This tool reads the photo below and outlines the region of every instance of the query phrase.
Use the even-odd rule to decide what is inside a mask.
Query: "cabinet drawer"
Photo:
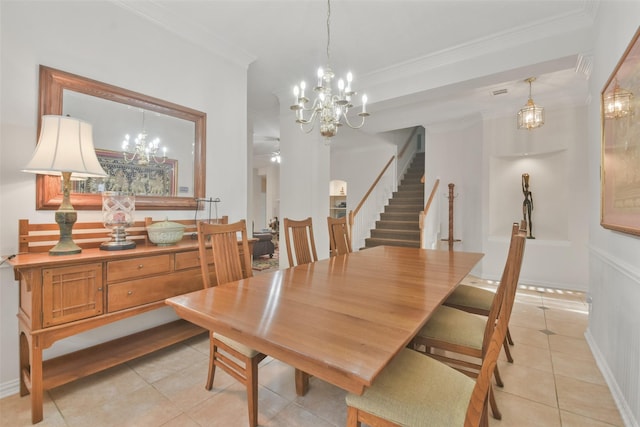
[[[183,252],[175,254],[175,270],[182,270],[192,268],[197,268],[200,266],[200,262],[199,251],[195,251]],[[211,250],[208,250],[209,254],[207,256],[211,256]]]
[[[200,269],[194,269],[192,270],[182,271],[156,277],[152,277],[127,281],[120,283],[108,285],[107,306],[108,313],[145,304],[163,300],[170,297],[198,290],[203,288]]]
[[[133,278],[141,277],[158,274],[167,273],[171,271],[171,259],[171,254],[160,255],[136,258],[128,260],[114,261],[107,262],[107,282],[113,282]]]

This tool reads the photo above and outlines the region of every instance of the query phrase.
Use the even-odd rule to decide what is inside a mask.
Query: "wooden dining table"
[[[436,309],[481,259],[482,253],[444,251],[384,246],[373,248],[256,276],[238,281],[170,298],[165,301],[185,320],[233,339],[296,368],[296,390],[299,395],[307,393],[309,374],[356,394],[362,394],[393,357],[407,345]]]

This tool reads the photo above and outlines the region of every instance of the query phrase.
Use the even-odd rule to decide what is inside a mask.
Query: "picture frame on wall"
[[[601,93],[601,128],[602,132],[601,163],[601,227],[640,236],[640,26],[605,85]]]

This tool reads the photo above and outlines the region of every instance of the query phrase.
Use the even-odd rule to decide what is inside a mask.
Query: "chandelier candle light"
[[[320,132],[327,142],[337,134],[338,127],[343,125],[342,121],[354,129],[360,129],[364,124],[365,118],[370,115],[366,110],[367,95],[362,95],[362,111],[357,115],[363,119],[359,125],[355,125],[350,122],[347,116],[349,109],[353,107],[351,100],[356,93],[351,86],[353,77],[351,72],[347,73],[346,82],[342,79],[338,80],[337,94],[332,92],[332,83],[335,75],[329,65],[324,68],[319,68],[317,72],[317,85],[313,90],[318,94],[310,107],[304,106],[310,101],[305,95],[306,84],[303,80],[299,86],[294,86],[295,103],[289,108],[295,112],[296,122],[305,133],[309,133],[314,129],[316,119],[318,120]],[[327,64],[330,63],[330,19],[331,13],[330,0],[328,0],[327,27]],[[306,119],[305,112],[312,112]]]
[[[517,123],[518,129],[525,129],[529,130],[540,127],[544,124],[545,119],[544,108],[535,104],[531,95],[531,83],[537,79],[535,77],[531,77],[524,80],[529,84],[529,98],[527,104],[521,109],[519,111],[517,115]]]
[[[134,140],[134,144],[131,150],[129,146],[130,142],[130,136],[126,134],[122,144],[123,156],[126,163],[131,163],[137,159],[137,165],[148,165],[152,160],[158,164],[164,164],[167,158],[167,147],[162,147],[163,156],[159,160],[156,155],[160,148],[160,138],[154,138],[151,142],[147,142],[147,137],[148,135],[145,128],[145,111],[142,109],[142,130]]]

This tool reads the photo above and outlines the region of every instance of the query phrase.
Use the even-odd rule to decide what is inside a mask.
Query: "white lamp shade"
[[[92,125],[83,121],[69,117],[49,115],[44,115],[42,119],[40,137],[32,158],[22,171],[39,174],[54,175],[59,175],[63,172],[71,172],[74,178],[103,177],[108,175],[101,166],[95,153],[92,135]]]

